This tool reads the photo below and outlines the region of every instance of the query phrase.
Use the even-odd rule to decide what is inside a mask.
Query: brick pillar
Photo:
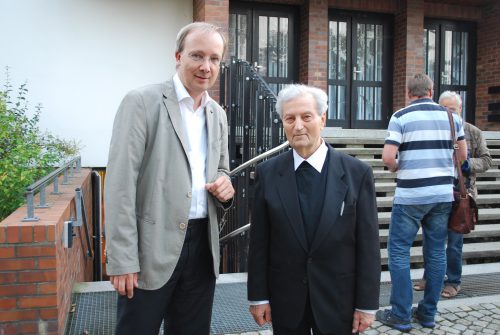
[[[413,75],[424,71],[424,51],[423,47],[424,25],[424,0],[404,0],[400,2],[400,7],[395,16],[394,51],[394,82],[393,98],[394,110],[401,108],[408,104],[406,85],[408,78],[412,77]]]
[[[488,122],[488,115],[492,113],[488,111],[488,103],[500,103],[500,93],[488,94],[488,87],[496,86],[500,86],[500,44],[499,40],[500,32],[500,23],[499,19],[500,13],[500,3],[496,3],[483,8],[482,17],[478,24],[477,39],[477,65],[476,70],[477,74],[476,89],[476,125],[483,130],[500,130],[500,122]]]
[[[327,72],[328,50],[328,0],[310,0],[301,8],[300,43],[300,49],[299,56],[300,60],[299,69],[299,81],[322,89],[327,91]]]
[[[36,334],[63,335],[70,307],[72,289],[75,282],[91,281],[93,276],[92,259],[86,256],[87,247],[85,244],[84,227],[76,227],[73,231],[78,235],[74,238],[72,248],[64,249],[62,239],[64,222],[75,215],[75,188],[80,187],[84,195],[90,236],[92,236],[92,211],[91,170],[83,169],[72,177],[68,185],[59,182],[59,195],[47,194],[47,201],[50,207],[35,210],[35,214],[40,220],[36,222],[23,222],[22,220],[26,215],[26,206],[22,206],[0,223],[0,335]],[[47,185],[47,193],[52,188]]]
[[[229,15],[229,0],[193,0],[193,21],[203,21],[208,22],[222,28],[222,30],[226,38],[227,43],[228,45]],[[219,101],[219,80],[217,80],[212,89],[209,90],[209,94],[215,101]],[[226,51],[225,58],[229,60],[229,54],[227,49]]]

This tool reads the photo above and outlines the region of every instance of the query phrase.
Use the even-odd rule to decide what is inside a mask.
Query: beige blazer
[[[188,141],[172,80],[164,83],[148,86],[131,91],[124,98],[117,112],[114,123],[104,187],[106,248],[106,267],[108,275],[115,275],[139,272],[139,287],[145,289],[157,289],[163,286],[170,278],[179,258],[184,241],[191,202],[192,182],[188,157]],[[228,139],[226,112],[216,103],[212,101],[206,106],[206,118],[208,141],[206,171],[208,183],[222,175],[229,176],[227,137]],[[214,273],[218,277],[219,262],[218,227],[216,206],[221,204],[209,194],[208,199],[209,227],[209,240],[213,257]]]

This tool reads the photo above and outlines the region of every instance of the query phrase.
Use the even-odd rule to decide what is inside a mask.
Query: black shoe
[[[415,322],[418,322],[422,327],[427,328],[433,328],[435,327],[435,323],[432,319],[432,321],[424,321],[418,314],[418,309],[417,307],[413,307],[412,310],[412,316]]]
[[[411,323],[409,321],[405,321],[400,319],[399,318],[392,315],[390,310],[386,309],[388,310],[380,310],[376,312],[376,320],[390,327],[398,330],[402,332],[407,332],[411,331],[412,327]]]

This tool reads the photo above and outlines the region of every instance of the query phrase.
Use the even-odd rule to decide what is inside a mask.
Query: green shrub
[[[80,148],[78,142],[65,140],[46,132],[42,133],[39,128],[39,122],[41,110],[41,106],[37,105],[31,117],[27,97],[28,91],[26,83],[20,85],[16,98],[12,98],[13,89],[10,82],[9,73],[7,68],[4,90],[0,92],[0,221],[11,213],[24,203],[24,192],[27,186],[43,176],[49,173],[62,162],[66,159],[78,154]]]

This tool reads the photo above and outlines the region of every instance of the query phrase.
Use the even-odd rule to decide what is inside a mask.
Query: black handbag
[[[457,157],[456,150],[458,149],[458,145],[455,139],[455,129],[451,110],[447,110],[449,122],[450,122],[451,135],[453,146],[453,161],[458,174],[458,181],[459,191],[454,191],[454,199],[448,223],[448,229],[456,233],[463,234],[467,234],[474,230],[475,225],[478,221],[478,207],[473,197],[467,191],[465,187],[464,180],[461,169],[461,165]]]

